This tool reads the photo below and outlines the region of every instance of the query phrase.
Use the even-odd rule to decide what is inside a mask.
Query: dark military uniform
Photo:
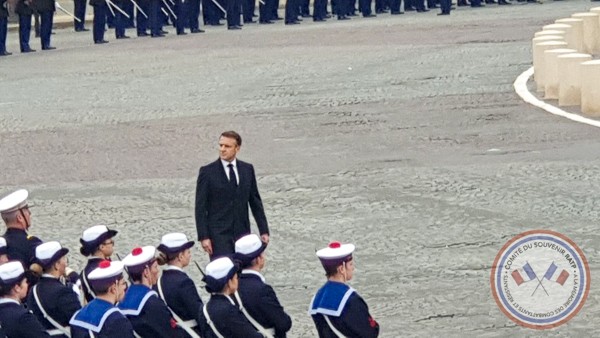
[[[57,328],[49,321],[45,317],[37,303],[34,292],[36,292],[38,299],[46,314],[56,322],[62,326],[67,327],[71,318],[81,307],[78,297],[75,293],[72,288],[61,283],[58,279],[48,275],[44,275],[34,287],[29,292],[27,299],[27,308],[31,310],[46,330],[53,330]],[[66,337],[64,334],[60,337]]]
[[[122,313],[126,315],[131,322],[134,329],[137,334],[143,337],[180,337],[179,331],[176,328],[175,324],[172,320],[171,314],[165,303],[159,298],[156,292],[144,285],[136,284],[130,286],[126,293],[124,299],[117,305]]]
[[[369,315],[368,307],[364,300],[357,294],[355,290],[343,283],[328,281],[317,293],[311,302],[310,313],[316,326],[320,338],[338,337],[337,336],[326,321],[325,314],[336,329],[346,337],[351,338],[366,338],[377,337],[379,333],[379,324]]]
[[[8,256],[9,260],[17,260],[21,262],[24,267],[29,267],[35,255],[35,248],[43,242],[40,239],[34,236],[29,236],[24,230],[12,228],[8,228],[3,236],[6,239],[8,251]]]
[[[52,30],[54,12],[56,11],[55,4],[55,0],[35,0],[35,7],[36,11],[40,14],[40,35],[42,51],[43,50],[55,49],[50,45],[50,41]]]
[[[8,29],[8,14],[7,4],[8,4],[6,0],[0,0],[0,56],[7,55],[6,46],[6,40]]]
[[[207,320],[212,321],[217,330],[223,337],[232,338],[263,338],[263,335],[256,330],[230,298],[221,294],[213,294],[206,305],[206,309],[208,316]]]
[[[106,18],[108,11],[108,6],[105,0],[89,0],[89,4],[93,7],[94,12],[93,23],[93,37],[94,43],[105,43],[104,36],[106,24]]]
[[[93,270],[97,268],[100,263],[104,259],[97,257],[90,257],[86,265],[80,276],[81,284],[83,292],[84,297],[88,303],[92,301],[95,297],[95,294],[90,290],[90,286],[88,276]]]
[[[292,323],[290,316],[286,314],[277,297],[272,287],[266,284],[263,280],[261,275],[244,270],[240,276],[238,292],[244,306],[251,317],[266,329],[275,328],[275,338],[286,338],[286,332],[290,330]]]
[[[82,21],[78,21],[74,19],[74,28],[76,32],[86,31],[85,26],[86,4],[86,0],[74,0],[74,16],[78,18]]]
[[[0,298],[0,322],[6,335],[11,338],[48,338],[50,337],[38,320],[31,312],[26,310],[21,304],[14,300],[6,298]]]
[[[101,299],[95,299],[82,309],[76,313],[70,322],[71,326],[71,338],[91,338],[90,331],[93,332],[96,338],[134,338],[133,329],[131,324],[123,314],[115,307],[111,304]]]
[[[196,321],[198,325],[193,330],[203,337],[209,328],[202,312],[203,303],[199,295],[195,285],[191,278],[184,272],[175,268],[168,267],[163,272],[159,282],[154,288],[164,300],[168,307],[183,321],[196,320],[200,313],[200,320]],[[188,337],[188,333],[184,333],[182,337]],[[182,328],[180,331],[185,332]]]

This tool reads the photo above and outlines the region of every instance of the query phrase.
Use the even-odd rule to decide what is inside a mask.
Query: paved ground
[[[526,230],[541,228],[564,232],[584,249],[595,277],[598,272],[599,237],[596,229],[600,210],[597,193],[600,188],[600,135],[596,128],[570,122],[522,104],[511,88],[515,77],[531,65],[530,40],[534,32],[551,21],[591,7],[589,2],[575,0],[534,5],[460,9],[447,18],[430,13],[313,24],[246,27],[238,33],[211,27],[206,34],[158,39],[130,39],[95,47],[90,36],[60,29],[52,38],[57,50],[0,59],[0,173],[1,194],[19,186],[31,189],[35,222],[32,233],[48,240],[57,239],[73,250],[72,265],[81,266],[77,245],[81,230],[91,224],[104,223],[120,231],[116,250],[123,255],[135,245],[157,244],[160,236],[169,231],[183,231],[194,237],[193,202],[197,167],[217,158],[216,143],[219,132],[235,128],[245,137],[240,158],[254,163],[272,232],[267,276],[295,321],[289,337],[315,336],[307,310],[309,299],[325,279],[313,252],[333,239],[355,242],[358,271],[352,284],[364,296],[381,325],[383,337],[463,336],[490,337],[523,336],[566,337],[599,335],[599,286],[593,282],[588,302],[576,319],[550,332],[539,333],[517,327],[500,312],[490,295],[489,274],[496,253],[511,236]],[[17,51],[17,39],[11,36],[8,50]],[[195,250],[196,259],[205,265],[207,257]],[[199,281],[199,273],[191,268],[190,273]]]

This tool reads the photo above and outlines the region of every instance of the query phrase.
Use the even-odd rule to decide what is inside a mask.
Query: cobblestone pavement
[[[510,237],[527,230],[541,228],[562,232],[578,243],[588,257],[593,277],[598,273],[599,236],[596,229],[599,215],[600,135],[595,128],[564,120],[522,103],[513,91],[512,81],[531,65],[530,40],[534,32],[555,19],[589,9],[591,3],[577,0],[534,5],[492,6],[477,10],[460,8],[447,18],[431,13],[320,23],[307,22],[293,27],[278,25],[246,27],[236,32],[211,27],[202,35],[173,36],[160,39],[138,38],[116,41],[111,30],[108,45],[94,46],[90,35],[59,29],[52,38],[57,50],[0,59],[0,173],[1,194],[20,186],[31,190],[34,218],[33,234],[48,240],[55,239],[72,249],[71,264],[81,267],[82,259],[77,253],[79,234],[87,226],[103,222],[120,231],[116,249],[122,256],[135,245],[157,244],[162,233],[181,230],[194,237],[193,205],[197,167],[217,158],[216,140],[221,130],[235,129],[245,137],[240,158],[254,163],[272,232],[267,275],[294,321],[289,337],[310,337],[316,335],[306,307],[325,277],[313,252],[333,239],[356,243],[357,274],[351,284],[363,295],[382,328],[381,337],[467,336],[480,337],[532,336],[547,337],[598,336],[599,288],[593,281],[588,302],[576,318],[554,330],[542,333],[517,327],[500,312],[491,296],[489,272],[496,253]],[[208,259],[195,248],[195,259],[204,265]],[[18,51],[17,41],[12,35],[8,50]],[[199,272],[188,269],[199,284]]]

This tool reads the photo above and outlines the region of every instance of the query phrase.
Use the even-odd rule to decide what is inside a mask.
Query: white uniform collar
[[[242,274],[252,274],[257,276],[261,279],[263,283],[266,283],[264,276],[259,272],[255,270],[249,269],[243,269],[242,272]]]
[[[20,303],[14,299],[10,298],[0,298],[0,304],[13,303],[20,305],[22,304]]]
[[[180,271],[185,273],[185,271],[181,268],[177,266],[171,265],[167,265],[164,270],[173,270]]]

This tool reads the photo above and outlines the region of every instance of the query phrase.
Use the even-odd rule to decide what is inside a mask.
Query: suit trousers
[[[271,8],[272,4],[270,3],[274,0],[263,0],[265,4],[261,3],[259,5],[259,22],[266,22],[271,21],[272,17],[271,16]]]
[[[78,23],[78,21],[74,19],[74,27],[76,31],[79,31],[85,28],[84,26],[85,22],[86,6],[86,0],[74,0],[74,15],[82,21]]]
[[[161,28],[162,26],[160,21],[162,17],[160,1],[158,0],[150,0],[149,22],[151,33],[154,36],[160,35]]]
[[[361,12],[363,16],[371,15],[372,14],[372,10],[371,8],[372,4],[372,0],[359,0],[359,7]]]
[[[298,12],[297,12],[299,7],[296,0],[288,0],[286,1],[285,12],[285,22],[287,23],[294,22],[298,20]]]
[[[115,37],[118,38],[125,36],[125,28],[128,24],[128,20],[120,11],[116,10],[115,11],[115,18],[114,22],[115,30]],[[121,3],[118,5],[121,9],[122,7]]]
[[[440,0],[440,5],[442,14],[443,13],[447,13],[449,14],[451,10],[451,0]]]
[[[148,24],[148,18],[142,14],[139,10],[136,16],[136,23],[137,33],[138,35],[142,35],[147,34]],[[143,1],[137,0],[136,2],[141,9],[149,16],[150,10],[148,1]]]
[[[106,14],[108,10],[106,3],[102,3],[94,6],[93,30],[93,36],[94,42],[104,41],[104,35],[106,23]]]
[[[41,22],[40,23],[40,36],[42,49],[46,49],[46,48],[50,47],[50,41],[52,30],[54,12],[50,11],[45,12],[41,12],[40,15]]]
[[[177,17],[177,19],[175,19],[175,26],[177,34],[179,34],[183,33],[186,25],[188,10],[187,12],[185,7],[187,2],[187,0],[185,4],[182,0],[175,0],[175,4],[173,9]]]
[[[249,22],[253,20],[253,17],[255,9],[255,0],[242,0],[242,5],[243,21],[245,22]]]
[[[31,24],[32,15],[23,15],[19,14],[19,35],[20,49],[22,53],[25,50],[30,49],[30,43],[29,45],[30,40]]]

